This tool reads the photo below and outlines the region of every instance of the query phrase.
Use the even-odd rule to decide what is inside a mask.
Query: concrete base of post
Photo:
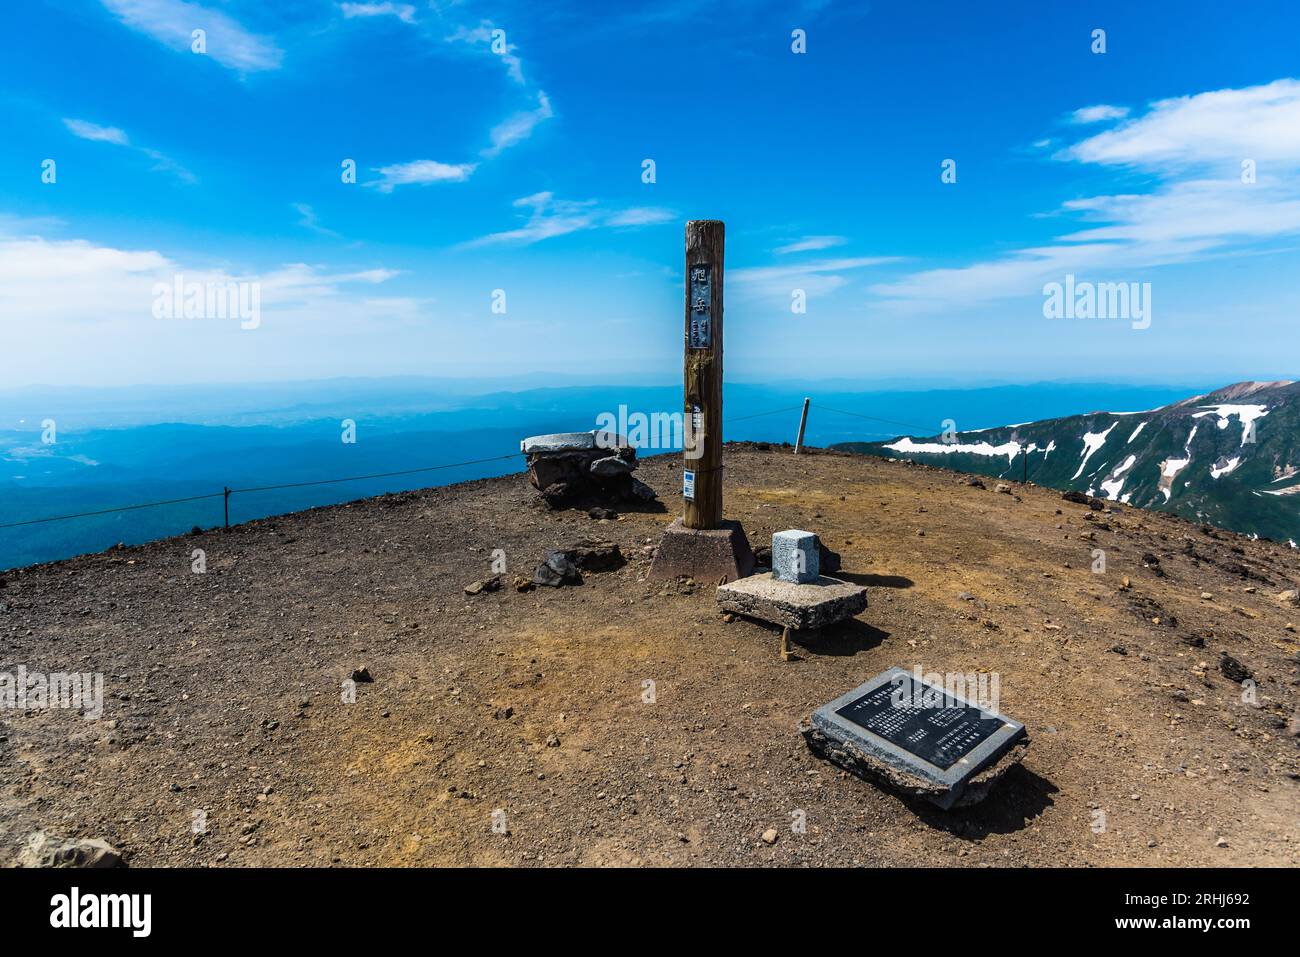
[[[666,528],[651,566],[649,578],[653,580],[664,580],[687,576],[701,583],[720,584],[738,580],[751,574],[754,564],[754,556],[740,522],[724,520],[721,528],[700,530],[686,528],[680,517]]]

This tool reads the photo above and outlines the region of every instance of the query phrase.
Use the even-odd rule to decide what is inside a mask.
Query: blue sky
[[[727,221],[727,375],[738,380],[913,377],[968,382],[1045,379],[1175,381],[1281,377],[1300,368],[1300,88],[1294,4],[790,3],[547,3],[108,0],[36,0],[6,7],[0,61],[0,385],[206,383],[392,374],[487,375],[548,371],[671,380],[680,373],[683,222],[714,217]],[[1045,319],[1042,286],[1070,273],[1090,281],[1151,283],[1151,328],[1116,320]],[[225,319],[156,319],[154,286],[180,275],[191,281],[257,283],[262,311],[256,329]],[[943,160],[956,160],[956,183],[941,182]],[[791,51],[794,29],[806,30],[806,53]],[[357,183],[341,182],[345,159],[356,161]],[[1105,29],[1106,53],[1093,53],[1093,30]],[[206,51],[193,52],[192,30],[205,30]],[[806,295],[807,312],[790,311],[795,289]],[[494,290],[505,291],[506,313],[492,312]],[[654,160],[656,182],[643,183],[643,160]],[[1240,181],[1246,159],[1256,162],[1254,183]],[[42,182],[43,161],[55,161],[55,182]]]

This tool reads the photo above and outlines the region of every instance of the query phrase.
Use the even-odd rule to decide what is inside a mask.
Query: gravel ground
[[[1099,512],[1032,485],[979,489],[955,473],[872,458],[728,445],[726,508],[758,546],[783,527],[810,528],[843,556],[844,577],[868,586],[871,605],[853,621],[801,639],[796,661],[780,661],[776,628],[721,616],[708,583],[644,581],[651,548],[681,502],[677,457],[647,458],[638,473],[670,507],[606,520],[544,509],[522,475],[375,498],[5,573],[0,595],[0,670],[103,672],[106,705],[99,721],[61,710],[0,711],[0,863],[12,864],[31,832],[107,839],[135,866],[458,865],[1296,865],[1300,860],[1296,723],[1300,608],[1275,596],[1300,582],[1296,551],[1131,508]],[[797,730],[814,708],[889,666],[998,674],[1002,711],[1026,723],[1032,740],[1023,764],[980,806],[951,813],[912,803],[841,773],[808,752]],[[517,592],[511,578],[529,574],[548,549],[587,537],[616,541],[629,563],[572,587]],[[468,596],[463,586],[489,576],[497,548],[509,565],[502,589]],[[1254,675],[1255,704],[1222,669],[1224,652]],[[374,676],[345,704],[340,684],[362,665]],[[192,549],[205,550],[207,573],[191,573]],[[1094,573],[1094,549],[1105,551],[1106,572]]]

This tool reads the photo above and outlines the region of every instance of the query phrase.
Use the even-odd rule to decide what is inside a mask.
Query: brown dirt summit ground
[[[1273,597],[1300,581],[1300,560],[1292,549],[1133,510],[1095,512],[1039,487],[975,488],[958,474],[872,458],[729,445],[725,508],[759,545],[783,527],[814,529],[844,557],[844,577],[868,585],[872,604],[857,620],[807,639],[796,662],[781,662],[774,628],[722,618],[706,583],[644,581],[653,544],[681,500],[677,457],[646,459],[640,473],[671,511],[622,515],[616,522],[543,509],[522,475],[375,498],[8,573],[0,597],[0,671],[103,671],[106,714],[96,722],[65,711],[0,712],[0,863],[11,863],[32,831],[108,839],[138,865],[1296,865],[1299,861],[1296,707],[1300,610]],[[889,666],[1000,674],[1002,710],[1026,723],[1033,740],[1023,765],[982,805],[952,813],[908,803],[821,762],[805,749],[797,726],[819,705]],[[489,576],[493,549],[504,549],[511,574],[529,574],[547,549],[589,536],[617,541],[630,563],[570,588],[464,594],[466,583]],[[1218,668],[1225,651],[1256,675],[1257,707]],[[344,704],[339,684],[363,663],[375,676]],[[191,549],[205,549],[208,573],[191,574]],[[1094,548],[1106,551],[1106,573],[1092,573]],[[493,833],[494,810],[503,809],[509,834]],[[206,812],[207,833],[191,833],[196,811]]]

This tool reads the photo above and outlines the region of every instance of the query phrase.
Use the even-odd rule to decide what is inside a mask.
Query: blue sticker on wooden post
[[[712,293],[711,264],[698,264],[690,267],[690,312],[689,349],[708,349],[712,346],[711,311]]]
[[[684,482],[683,489],[683,495],[685,500],[694,500],[695,496],[695,472],[690,470],[683,470],[683,477]]]

